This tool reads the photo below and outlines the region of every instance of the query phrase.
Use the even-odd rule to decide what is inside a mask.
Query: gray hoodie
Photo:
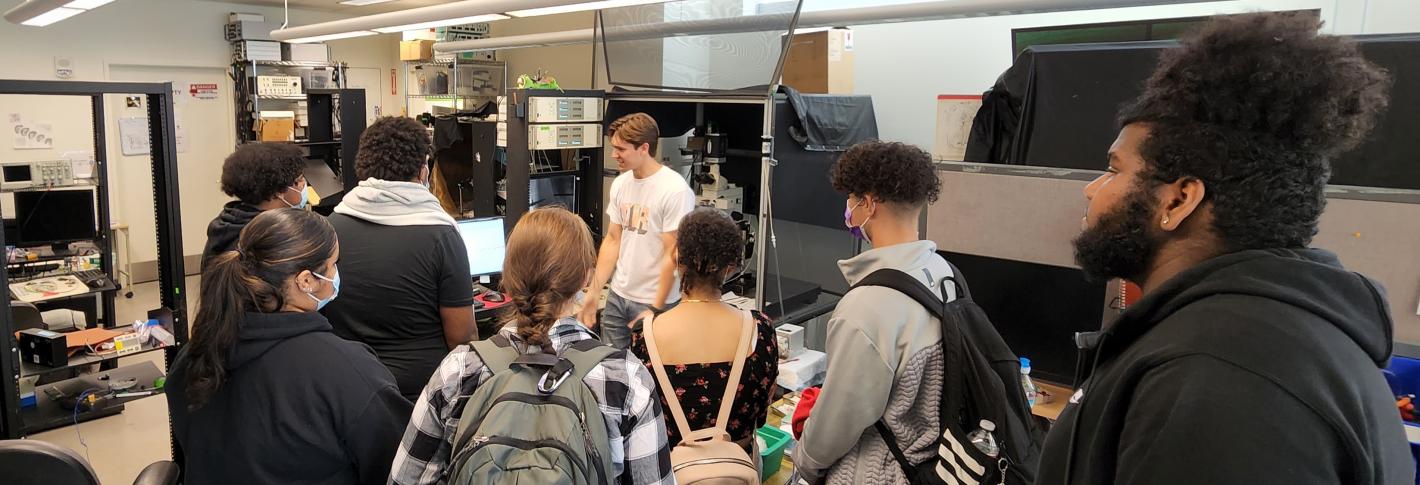
[[[940,326],[927,310],[906,295],[887,288],[867,287],[850,290],[838,304],[829,322],[827,340],[828,368],[824,385],[793,458],[798,471],[811,482],[826,476],[828,484],[903,483],[905,476],[872,425],[883,418],[902,445],[909,461],[920,462],[931,456],[940,425],[939,404],[943,388],[943,359]],[[935,283],[952,274],[949,264],[936,253],[936,244],[930,241],[920,241],[871,250],[838,264],[851,286],[878,269],[893,268],[913,276],[940,296]],[[956,289],[948,283],[949,293]]]

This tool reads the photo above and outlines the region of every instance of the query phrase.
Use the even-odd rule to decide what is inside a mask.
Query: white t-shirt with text
[[[636,179],[632,170],[621,174],[613,181],[607,212],[611,222],[622,226],[619,257],[611,282],[611,290],[627,300],[649,305],[654,303],[660,272],[660,266],[665,250],[661,237],[663,233],[677,231],[682,218],[695,208],[695,197],[687,182],[674,170],[664,167],[644,179]],[[674,303],[680,299],[678,274],[672,284],[666,303]]]

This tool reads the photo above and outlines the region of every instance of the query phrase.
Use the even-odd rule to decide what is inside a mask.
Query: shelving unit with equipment
[[[485,61],[466,59],[461,56],[450,56],[421,61],[407,61],[403,62],[406,91],[405,113],[414,118],[426,113],[435,116],[454,113],[494,101],[506,92],[508,84],[506,63],[499,61]]]
[[[260,141],[288,141],[284,140],[262,140],[260,126],[263,121],[262,111],[294,111],[293,141],[299,142],[306,141],[309,135],[303,129],[309,125],[308,118],[300,104],[307,101],[307,91],[323,89],[342,89],[346,87],[347,64],[340,62],[237,60],[231,66],[229,74],[234,83],[234,96],[237,139],[239,144]]]
[[[15,95],[88,97],[91,101],[93,166],[91,179],[75,179],[75,171],[40,162],[5,162],[3,200],[17,197],[30,206],[17,212],[31,211],[33,216],[0,230],[0,243],[11,245],[45,239],[53,244],[15,262],[7,257],[7,271],[0,272],[0,286],[11,290],[10,311],[0,312],[0,332],[6,344],[0,354],[0,436],[18,438],[52,428],[123,412],[125,402],[161,395],[160,379],[165,373],[149,361],[119,366],[119,359],[161,350],[168,364],[187,340],[187,316],[178,196],[176,150],[171,83],[134,83],[0,80],[0,94]],[[148,312],[149,321],[157,321],[172,337],[172,345],[155,345],[141,338],[119,340],[129,344],[112,352],[80,353],[70,358],[65,345],[63,363],[51,352],[47,362],[36,362],[37,352],[23,362],[17,331],[59,343],[55,336],[85,340],[93,333],[117,333],[127,330],[114,310],[116,266],[113,254],[109,209],[108,144],[105,96],[109,94],[146,96],[157,242],[158,284],[161,307]],[[83,329],[67,334],[49,329],[38,313],[39,306],[76,307],[82,303],[95,308]],[[47,292],[61,288],[25,288],[25,283],[42,280],[14,281],[14,276],[82,279],[98,275],[97,285],[85,281],[74,291]],[[34,274],[37,265],[62,265],[76,257],[97,259],[96,273]],[[63,234],[76,235],[79,226],[88,227],[85,245],[93,248],[95,254],[73,254],[75,237],[56,237]],[[45,205],[68,201],[68,219],[53,221],[54,209],[40,212]],[[40,381],[31,398],[23,395],[20,381],[38,376],[51,382]],[[81,398],[93,394],[97,400],[69,406],[65,400]],[[98,365],[98,372],[66,378],[81,369]],[[32,226],[37,223],[61,223],[65,228]],[[92,202],[91,211],[72,204]]]

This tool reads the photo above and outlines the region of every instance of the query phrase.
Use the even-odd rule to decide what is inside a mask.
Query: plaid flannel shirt
[[[607,422],[613,471],[618,483],[634,485],[675,484],[670,462],[670,449],[653,378],[639,359],[629,352],[623,351],[608,357],[587,374],[584,380],[600,405],[599,409]],[[389,483],[400,485],[442,484],[447,481],[454,436],[468,397],[492,374],[469,345],[460,345],[446,357],[422,393],[393,462]],[[554,350],[560,352],[574,342],[598,337],[573,318],[564,318],[553,325],[548,333]],[[523,353],[541,352],[540,347],[523,345],[511,326],[500,331]]]

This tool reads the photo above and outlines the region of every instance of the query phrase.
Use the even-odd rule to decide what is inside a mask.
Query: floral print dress
[[[755,430],[764,425],[778,373],[778,361],[779,351],[773,326],[768,317],[759,312],[753,312],[757,330],[757,340],[754,350],[746,359],[729,422],[725,427],[732,439],[739,441],[752,437]],[[696,430],[715,426],[720,402],[732,367],[730,362],[666,365],[665,370],[681,404],[690,428]],[[670,445],[675,447],[682,439],[669,409],[670,405],[664,397],[665,389],[657,388]],[[642,361],[649,371],[654,372],[640,325],[635,325],[630,350]]]

